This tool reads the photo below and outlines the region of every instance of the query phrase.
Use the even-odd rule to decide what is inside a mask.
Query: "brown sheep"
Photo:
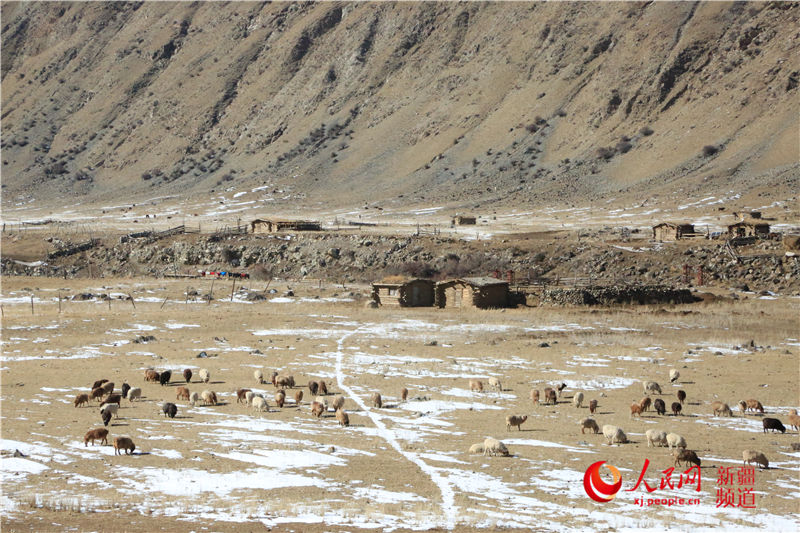
[[[598,403],[596,399],[594,399],[589,402],[589,409],[591,414],[594,414],[596,410]]]
[[[81,394],[77,395],[74,401],[74,407],[78,407],[84,404],[88,404],[89,402],[89,398],[88,394]]]
[[[404,388],[401,389],[401,401],[406,401],[408,396],[408,389],[404,387]]]
[[[345,402],[345,398],[340,395],[333,399],[332,406],[335,411],[338,410],[342,409]]]
[[[677,393],[677,397],[680,403],[683,404],[684,404],[686,397],[686,392],[683,390],[678,390]]]
[[[120,455],[122,450],[124,450],[126,455],[132,454],[135,449],[135,445],[131,439],[127,437],[116,437],[114,440],[114,445],[115,455]]]
[[[158,382],[160,378],[160,374],[153,369],[147,369],[144,373],[145,381],[152,382]]]
[[[788,416],[788,420],[787,424],[796,430],[800,429],[800,416],[798,416],[796,409],[791,409]]]
[[[275,382],[275,387],[286,388],[295,388],[295,382],[294,377],[290,375],[285,376],[280,376],[276,377]]]
[[[640,407],[641,405],[641,411],[644,412],[648,411],[651,405],[651,398],[647,396],[643,397],[639,402]]]
[[[484,388],[482,382],[478,380],[470,380],[469,382],[470,390],[472,391],[483,392]]]
[[[732,412],[730,408],[727,404],[720,401],[715,401],[711,404],[713,416],[724,415],[730,417],[732,416]]]
[[[557,404],[557,393],[555,390],[551,389],[548,391],[548,395],[549,395],[546,399],[546,403],[548,402],[552,402],[553,406]]]
[[[585,429],[590,429],[596,434],[600,432],[600,430],[597,423],[594,419],[590,418],[585,418],[580,421],[581,429],[581,433],[584,434]]]
[[[340,409],[336,411],[336,417],[338,421],[340,426],[347,427],[349,426],[349,417],[346,412],[342,409]]]
[[[682,409],[682,404],[678,402],[674,402],[671,404],[671,408],[674,416],[676,416],[681,413]]]
[[[316,396],[319,389],[319,383],[316,381],[309,381],[308,386],[310,392],[312,396]]]
[[[744,400],[740,400],[737,404],[743,416],[746,414],[747,406],[746,402]]]
[[[506,418],[507,431],[510,431],[510,428],[514,426],[518,427],[518,430],[521,431],[521,425],[527,420],[528,416],[508,415]]]
[[[285,399],[286,395],[284,390],[280,388],[275,394],[275,401],[277,405],[279,408],[283,408],[285,401]]]
[[[191,382],[191,378],[193,374],[192,370],[187,368],[183,371],[183,375],[185,380],[187,384]]]
[[[372,393],[371,397],[371,401],[374,407],[377,408],[382,408],[382,399],[380,394],[376,392],[377,393]]]
[[[105,395],[105,391],[100,387],[93,389],[90,394],[90,399],[95,400],[101,401],[102,399]]]
[[[635,416],[641,416],[642,409],[640,404],[636,402],[635,402],[631,404],[630,409],[630,418],[632,418]]]
[[[106,379],[102,379],[94,382],[91,388],[92,390],[102,386],[104,384],[108,382],[110,380]]]
[[[535,407],[536,406],[538,405],[540,401],[540,394],[538,390],[534,389],[530,391],[530,398]]]
[[[321,417],[325,410],[324,406],[321,403],[317,402],[312,402],[311,405],[311,411],[313,416],[319,418]]]
[[[674,453],[674,466],[677,467],[680,463],[684,463],[687,467],[690,464],[701,465],[701,461],[698,457],[694,451],[689,450],[683,449],[677,449]]]
[[[297,391],[296,392],[294,397],[295,401],[295,404],[299,406],[303,398],[303,390],[301,389]]]
[[[758,464],[763,468],[769,469],[769,461],[763,453],[757,451],[751,450],[744,450],[743,453],[743,461],[746,466],[754,462]]]
[[[550,392],[554,390],[550,387],[546,387],[543,391],[544,402],[546,405],[550,398]]]
[[[101,408],[103,405],[115,403],[119,406],[121,405],[121,394],[110,394],[101,404]]]
[[[100,387],[105,391],[106,394],[112,394],[114,389],[115,383],[110,381],[105,383]]]
[[[327,395],[328,391],[327,386],[324,380],[321,380],[317,383],[319,384],[318,393],[320,395]]]
[[[273,371],[271,374],[270,382],[275,386],[277,387],[276,381],[277,379],[278,373],[277,371]]]
[[[750,399],[746,400],[747,409],[755,412],[756,411],[761,412],[759,413],[764,414],[764,409],[762,405],[758,400],[754,399]]]
[[[104,428],[97,428],[99,429],[94,429],[87,432],[84,438],[85,447],[86,445],[87,447],[90,440],[94,447],[95,440],[100,440],[102,445],[107,445],[108,430]]]
[[[237,403],[247,403],[247,399],[246,398],[247,392],[251,392],[251,389],[241,388],[236,391],[237,399]]]
[[[177,392],[176,397],[177,400],[184,400],[188,401],[189,400],[190,392],[188,388],[182,386],[177,388]]]

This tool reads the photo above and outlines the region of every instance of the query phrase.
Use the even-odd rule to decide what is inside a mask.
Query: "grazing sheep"
[[[686,397],[686,392],[683,390],[678,390],[677,393],[677,397],[680,403],[683,404],[684,404]]]
[[[667,433],[663,431],[655,429],[651,429],[646,431],[645,435],[647,440],[648,447],[667,446]]]
[[[119,394],[110,394],[101,404],[101,408],[103,405],[110,404],[115,404],[119,407],[121,404],[121,395]]]
[[[187,368],[183,372],[184,379],[187,384],[191,382],[191,379],[193,374],[192,370]]]
[[[203,401],[205,405],[212,405],[216,406],[218,402],[215,392],[209,390],[205,390],[201,392],[200,397]]]
[[[350,423],[349,421],[349,417],[346,412],[342,409],[340,409],[336,411],[336,417],[340,426],[344,427],[348,427]]]
[[[599,426],[596,421],[592,418],[585,418],[580,421],[581,429],[581,433],[584,434],[585,429],[590,429],[596,434],[600,432]]]
[[[800,416],[798,416],[796,409],[791,409],[788,416],[788,425],[796,430],[800,429]]]
[[[199,374],[200,380],[204,383],[208,383],[210,379],[210,372],[206,369],[204,368],[199,370]]]
[[[500,391],[502,391],[502,387],[501,383],[498,378],[492,377],[491,376],[488,380],[488,386],[495,390]]]
[[[653,406],[658,415],[664,415],[666,412],[666,408],[664,400],[660,399],[656,399],[653,403]]]
[[[131,388],[131,386],[126,382],[122,384],[121,391],[122,398],[127,398],[127,395]]]
[[[309,390],[312,396],[316,396],[319,389],[319,383],[315,381],[309,381],[308,386]]]
[[[270,381],[273,385],[273,386],[277,386],[276,381],[278,374],[278,372],[277,371],[273,371],[271,374]]]
[[[102,406],[100,411],[101,415],[106,412],[112,415],[117,418],[118,418],[118,413],[119,405],[117,404],[107,404],[107,405]]]
[[[247,392],[245,392],[245,403],[248,405],[252,405],[252,400],[255,395],[257,394],[250,390],[247,390]]]
[[[166,370],[160,374],[159,380],[160,386],[164,386],[168,385],[171,379],[171,370]]]
[[[711,404],[713,416],[722,415],[732,417],[732,412],[728,404],[724,403],[720,401],[715,401]]]
[[[743,460],[745,465],[748,465],[754,462],[760,465],[762,468],[767,469],[769,468],[769,461],[763,453],[757,451],[751,450],[744,450],[743,453]]]
[[[88,404],[89,402],[89,398],[88,394],[83,393],[85,394],[81,394],[77,395],[74,401],[74,407],[78,407],[84,404]]]
[[[114,440],[114,445],[115,455],[120,455],[121,451],[119,450],[124,450],[126,455],[132,454],[135,449],[135,445],[131,439],[127,437],[116,437]]]
[[[670,382],[673,383],[679,379],[680,375],[679,371],[675,369],[670,369],[669,374]]]
[[[505,445],[500,441],[496,439],[490,437],[485,439],[483,444],[484,448],[484,455],[495,456],[500,455],[505,456],[509,456],[509,452]]]
[[[668,446],[671,451],[673,447],[686,448],[687,446],[684,437],[674,433],[669,433],[666,437]]]
[[[556,386],[556,388],[558,392],[558,397],[560,398],[562,394],[562,393],[567,386],[566,383],[561,383],[561,384]]]
[[[543,391],[543,395],[545,402],[545,404],[548,400],[550,391],[555,390],[550,387],[545,387]]]
[[[548,397],[547,395],[545,404],[546,403],[550,402],[554,405],[558,404],[557,403],[557,392],[551,388],[548,392]]]
[[[469,382],[469,386],[471,391],[483,392],[484,388],[482,382],[478,380],[470,380]]]
[[[145,370],[144,375],[145,381],[150,382],[155,382],[159,381],[159,373],[157,372],[153,369],[149,368]]]
[[[764,409],[762,405],[758,400],[754,399],[749,399],[746,401],[747,409],[760,412],[762,414],[764,414]]]
[[[246,403],[247,401],[246,397],[247,393],[248,392],[252,392],[251,389],[239,388],[241,389],[237,389],[236,393],[237,397],[237,404],[240,403]]]
[[[286,395],[284,390],[282,389],[281,389],[276,392],[274,397],[275,403],[276,403],[278,408],[283,408],[285,401],[285,399]]]
[[[644,412],[648,411],[651,405],[651,398],[647,396],[646,396],[640,400],[639,403],[642,412]]]
[[[88,446],[88,442],[90,441],[94,447],[95,440],[100,440],[102,445],[107,445],[108,430],[104,428],[98,428],[89,431],[85,434],[84,441],[85,446]]]
[[[659,384],[653,381],[645,381],[643,384],[644,394],[657,394],[661,395],[662,391]]]
[[[481,443],[478,443],[471,445],[469,449],[469,454],[483,454],[484,452],[484,445]]]
[[[763,418],[762,420],[763,430],[765,434],[768,429],[773,431],[779,431],[784,434],[786,430],[785,428],[779,419],[771,418]]]
[[[374,407],[377,408],[382,408],[382,398],[380,394],[376,392],[371,394],[371,401]]]
[[[108,426],[109,423],[112,417],[112,414],[108,411],[102,411],[101,414],[101,418],[103,422],[104,426]]]
[[[596,410],[598,403],[599,402],[595,399],[594,399],[589,402],[589,409],[591,414],[594,414]]]
[[[182,386],[177,388],[176,400],[189,400],[190,392],[188,388]]]
[[[521,431],[521,425],[527,420],[528,416],[512,415],[508,415],[506,418],[507,431],[510,431],[511,427],[515,426],[518,427],[518,430]]]
[[[253,410],[260,412],[268,411],[269,407],[267,401],[262,397],[257,395],[252,397],[251,406]]]
[[[610,445],[614,443],[627,443],[628,441],[627,437],[621,428],[611,425],[603,425],[603,434],[606,439],[608,444]]]
[[[106,379],[102,379],[94,382],[91,388],[92,390],[102,386],[103,384],[108,382],[110,380]]]
[[[135,388],[131,388],[128,392],[128,398],[131,403],[135,400],[137,399],[141,399],[142,395],[142,390],[138,387],[133,387]]]
[[[329,404],[326,398],[321,396],[317,396],[314,401],[322,405],[327,412],[329,405]]]
[[[321,380],[318,382],[319,386],[319,394],[322,395],[327,395],[328,391],[327,386],[324,380]]]
[[[538,390],[534,389],[530,391],[530,398],[535,407],[538,405],[540,401],[540,394]]]
[[[690,450],[683,449],[679,449],[673,453],[674,459],[674,466],[678,466],[680,463],[684,463],[687,466],[694,464],[699,467],[701,465],[701,461],[695,452]]]
[[[162,405],[162,411],[164,415],[174,419],[177,413],[177,406],[173,403],[167,402]]]
[[[635,416],[641,416],[642,409],[640,404],[636,402],[633,402],[630,406],[630,416],[631,420]]]
[[[746,414],[747,408],[747,404],[744,400],[740,400],[737,404],[743,416]]]
[[[112,394],[115,386],[114,382],[107,382],[100,386],[100,388],[106,393],[104,394]]]
[[[334,410],[338,410],[342,409],[345,402],[345,398],[343,396],[339,395],[333,400],[332,405],[332,406]]]
[[[401,401],[405,402],[407,399],[409,390],[405,387],[401,389]]]
[[[275,384],[276,387],[285,388],[295,388],[295,381],[293,376],[289,375],[287,376],[280,376],[276,377]]]
[[[318,418],[322,417],[321,416],[325,411],[326,410],[322,404],[318,402],[315,401],[311,403],[311,411],[313,416]]]
[[[671,408],[674,416],[676,416],[681,413],[682,407],[680,402],[674,402],[671,404]]]
[[[196,405],[200,399],[200,394],[196,391],[195,391],[190,394],[189,402],[192,406],[196,406]]]
[[[302,389],[295,391],[295,397],[294,395],[295,403],[296,405],[300,405],[301,402],[303,398],[303,391]]]
[[[577,408],[581,408],[584,399],[584,395],[583,392],[577,392],[573,397],[573,405]]]
[[[261,369],[256,369],[253,374],[255,379],[258,384],[263,384],[264,382],[264,377],[263,370]]]

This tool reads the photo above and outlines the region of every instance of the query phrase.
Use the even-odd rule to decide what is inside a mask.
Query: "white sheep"
[[[666,437],[668,446],[671,451],[673,447],[688,448],[684,437],[674,433],[669,433]]]
[[[252,399],[252,408],[256,411],[268,411],[268,406],[267,402],[263,397],[259,396],[254,396]]]
[[[111,403],[113,404],[107,404],[103,406],[100,410],[101,415],[102,414],[106,412],[107,412],[114,416],[114,417],[118,418],[118,413],[119,405],[115,403]]]
[[[484,448],[484,455],[495,456],[499,455],[508,456],[509,453],[505,445],[500,441],[496,439],[490,437],[485,439],[483,444]]]
[[[254,377],[258,384],[263,384],[264,382],[264,375],[262,370],[257,368],[254,372]]]
[[[663,394],[659,384],[653,381],[645,381],[643,384],[644,394]]]
[[[584,396],[583,392],[577,392],[573,397],[573,405],[577,408],[581,408],[583,400],[584,400]]]
[[[200,396],[198,392],[196,391],[195,391],[190,394],[189,402],[192,406],[196,406],[197,402],[200,400]]]
[[[320,403],[323,407],[325,411],[328,411],[329,404],[325,396],[317,396],[314,401]]]
[[[493,377],[489,377],[491,378],[488,378],[488,386],[492,388],[499,391],[502,391],[502,387],[501,383],[498,378]]]
[[[251,405],[253,397],[257,394],[252,391],[247,391],[245,394],[245,400],[247,405]]]
[[[626,436],[622,429],[616,426],[610,425],[603,425],[603,433],[609,445],[616,443],[627,443],[628,441]]]
[[[679,379],[680,375],[679,370],[675,369],[670,369],[669,374],[670,382],[673,383]]]
[[[198,375],[199,373],[200,380],[205,383],[208,383],[210,379],[210,374],[208,370],[204,368],[200,369]]]
[[[760,452],[752,450],[744,450],[743,453],[743,460],[745,465],[755,462],[765,469],[769,469],[769,464],[768,460],[764,454]]]
[[[200,397],[203,401],[205,405],[217,405],[217,399],[216,395],[213,391],[207,390],[201,391]]]
[[[469,449],[469,454],[483,454],[485,449],[483,444],[481,443],[477,443],[472,445]]]
[[[648,447],[667,446],[667,435],[665,431],[654,429],[650,429],[646,431],[646,435],[647,443]]]
[[[142,394],[142,390],[138,387],[133,387],[135,388],[131,388],[128,392],[128,398],[130,402],[132,402],[136,399],[141,399]]]

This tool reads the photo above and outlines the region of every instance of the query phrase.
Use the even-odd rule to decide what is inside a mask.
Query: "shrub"
[[[535,133],[538,129],[538,128],[535,123],[531,123],[527,125],[526,124],[525,129],[530,133]]]
[[[654,130],[648,126],[645,126],[640,129],[640,133],[644,136],[649,136],[653,134]]]
[[[615,150],[620,153],[627,153],[632,148],[632,144],[630,142],[626,141],[619,141],[615,147]]]
[[[615,154],[615,149],[608,147],[601,147],[597,149],[597,156],[602,159],[607,160],[611,159]]]
[[[711,145],[707,145],[702,148],[702,152],[703,156],[707,157],[711,156],[715,154],[719,151],[718,147]]]

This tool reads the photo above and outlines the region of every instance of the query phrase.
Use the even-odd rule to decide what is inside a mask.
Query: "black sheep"
[[[311,381],[308,383],[308,387],[310,391],[312,396],[316,396],[319,388],[319,384],[315,381]]]
[[[127,394],[130,389],[131,388],[129,384],[125,383],[124,382],[121,388],[123,398],[127,398]]]
[[[193,375],[192,370],[187,368],[183,371],[183,375],[185,379],[186,383],[190,383],[192,375]]]
[[[765,434],[768,429],[775,431],[778,430],[782,433],[785,433],[786,429],[779,419],[772,418],[762,418],[763,430]]]
[[[686,392],[682,390],[678,390],[677,393],[677,397],[681,404],[683,404],[686,398]]]
[[[655,411],[660,415],[664,415],[666,412],[666,408],[664,400],[660,399],[656,399],[653,404]]]
[[[165,416],[170,416],[168,417],[173,418],[176,416],[177,412],[177,406],[173,403],[167,402],[162,406],[162,410]]]
[[[171,377],[171,372],[170,370],[166,370],[161,373],[159,377],[159,381],[162,386],[167,385],[169,384]]]
[[[671,406],[673,414],[674,415],[676,416],[681,413],[682,407],[680,402],[673,402]]]
[[[689,464],[691,463],[699,466],[701,465],[701,461],[698,457],[694,451],[684,449],[680,449],[675,455],[674,467],[681,463]]]
[[[111,411],[103,411],[101,414],[102,419],[104,426],[108,426],[112,416],[110,412]]]

